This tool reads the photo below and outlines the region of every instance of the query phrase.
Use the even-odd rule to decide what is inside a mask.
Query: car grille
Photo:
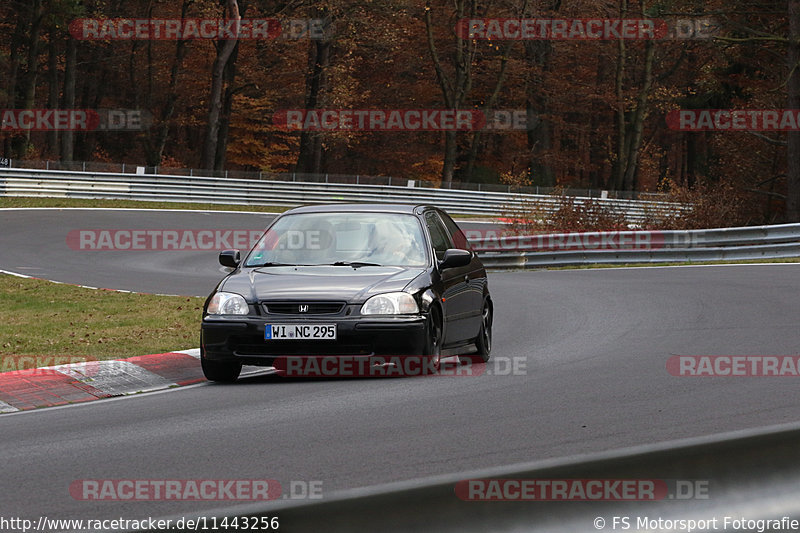
[[[264,302],[262,305],[266,313],[270,314],[291,315],[313,315],[336,314],[340,313],[346,305],[342,302]]]

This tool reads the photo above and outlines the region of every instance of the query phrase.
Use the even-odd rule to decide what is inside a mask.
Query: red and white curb
[[[120,360],[92,361],[0,373],[0,413],[8,413],[33,409],[84,402],[106,398],[131,395],[199,383],[205,381],[199,361],[199,349],[140,356]]]
[[[133,395],[196,384],[206,381],[199,361],[200,348],[196,349],[133,357],[128,359],[82,362],[0,373],[0,414],[86,402],[100,399]],[[273,367],[244,366],[240,377],[252,377],[276,373]]]

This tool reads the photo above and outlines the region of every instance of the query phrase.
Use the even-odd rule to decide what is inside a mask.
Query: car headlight
[[[403,292],[396,292],[377,295],[370,298],[363,304],[361,311],[361,315],[384,315],[407,314],[417,313],[419,310],[416,302],[410,294]]]
[[[245,298],[238,294],[223,292],[217,292],[210,301],[206,312],[211,315],[247,315],[249,312],[249,308]]]

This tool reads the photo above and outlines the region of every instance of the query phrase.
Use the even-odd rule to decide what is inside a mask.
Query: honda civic
[[[246,257],[237,249],[220,252],[219,263],[233,270],[220,282],[205,302],[201,328],[201,359],[203,372],[210,381],[235,382],[243,365],[277,366],[280,358],[318,356],[349,358],[374,358],[378,356],[417,356],[437,368],[441,358],[455,355],[472,361],[488,361],[491,352],[493,309],[484,266],[453,219],[440,208],[424,205],[364,204],[335,204],[295,208],[277,216]]]

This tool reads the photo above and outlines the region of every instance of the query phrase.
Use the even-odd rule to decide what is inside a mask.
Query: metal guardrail
[[[6,164],[0,158],[0,167],[6,166],[10,168],[38,170],[51,170],[73,172],[169,175],[227,178],[318,183],[382,185],[408,186],[410,178],[356,174],[277,172],[229,170],[215,171],[200,169],[165,167],[151,167],[121,163],[74,161],[24,160],[6,160]],[[615,191],[566,187],[548,187],[535,185],[525,186],[515,186],[492,183],[468,182],[454,182],[443,188],[458,190],[465,190],[543,195],[562,193],[567,196],[595,198],[603,198],[662,201],[668,197],[663,193],[658,193],[635,191]],[[438,188],[438,184],[432,181],[416,180],[415,185],[419,187]]]
[[[220,524],[223,517],[278,517],[281,531],[300,532],[331,532],[376,531],[417,533],[421,531],[454,532],[506,531],[583,533],[602,531],[690,531],[687,521],[682,525],[658,526],[656,521],[695,520],[694,531],[795,531],[782,526],[758,529],[755,522],[738,528],[735,519],[777,521],[800,519],[800,462],[796,459],[800,441],[800,425],[794,424],[638,447],[626,450],[491,469],[346,491],[324,496],[322,500],[297,503],[285,500],[218,510],[202,514],[210,524],[214,516]],[[456,487],[462,480],[655,480],[669,486],[680,481],[684,491],[669,490],[656,501],[587,500],[582,501],[466,501],[457,495]],[[623,516],[629,519],[628,527],[619,521]],[[710,525],[713,518],[717,519],[716,528]]]
[[[0,196],[59,196],[75,198],[99,198],[251,205],[296,205],[335,202],[406,202],[435,204],[457,214],[481,214],[489,216],[512,213],[526,204],[535,203],[545,212],[552,212],[559,204],[558,197],[373,185],[318,184],[237,179],[126,174],[100,174],[10,169],[0,169]],[[800,225],[787,225],[684,231],[641,231],[562,234],[496,238],[489,247],[487,239],[473,241],[488,268],[510,269],[599,264],[684,262],[726,260],[745,260],[800,257]],[[633,226],[649,217],[671,212],[681,207],[670,203],[627,200],[594,200],[622,213]]]
[[[251,205],[295,205],[337,202],[390,202],[433,203],[457,214],[473,214],[494,216],[523,210],[533,202],[545,212],[551,212],[558,208],[559,198],[546,195],[512,194],[495,192],[372,185],[352,185],[271,181],[162,175],[108,174],[15,169],[0,169],[6,183],[4,196],[58,196],[76,198],[93,198]],[[615,212],[623,214],[630,224],[637,224],[651,216],[661,216],[681,208],[675,203],[592,198]],[[574,202],[580,204],[590,199],[577,197]]]
[[[597,248],[608,245],[617,245],[623,248],[699,248],[783,243],[800,241],[800,224],[775,225],[724,228],[697,230],[629,231],[599,232],[578,232],[555,234],[515,235],[499,235],[494,231],[487,237],[485,232],[477,230],[466,230],[466,236],[477,250],[522,250],[531,251],[559,247],[580,247],[588,249]]]
[[[487,267],[495,269],[517,269],[596,264],[654,263],[757,260],[800,257],[800,224],[679,231],[635,231],[575,233],[500,237],[475,235],[480,232],[466,232],[467,236]]]

